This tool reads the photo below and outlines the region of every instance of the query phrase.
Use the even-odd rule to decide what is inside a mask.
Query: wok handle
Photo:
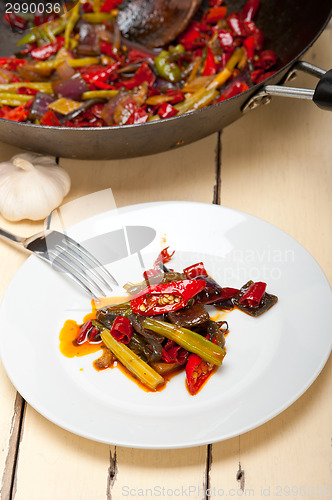
[[[281,85],[267,85],[262,87],[243,107],[243,112],[246,112],[257,107],[258,105],[266,103],[270,101],[272,96],[280,96],[312,100],[316,105],[322,109],[332,111],[332,70],[326,71],[310,63],[299,61],[292,68],[283,81],[285,82],[293,78],[297,70],[303,71],[319,78],[320,79],[315,89],[298,88],[294,87],[288,87]]]

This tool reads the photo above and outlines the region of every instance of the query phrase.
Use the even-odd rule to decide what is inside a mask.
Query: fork
[[[28,238],[20,237],[13,234],[0,228],[0,237],[7,240],[17,243],[43,260],[48,262],[56,269],[63,272],[80,286],[94,299],[98,301],[98,296],[107,296],[108,292],[114,291],[110,283],[116,286],[119,286],[116,280],[102,264],[89,252],[84,247],[74,240],[63,233],[53,230],[47,229]]]

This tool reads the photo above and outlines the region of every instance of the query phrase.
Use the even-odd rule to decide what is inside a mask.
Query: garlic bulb
[[[36,155],[28,153],[15,155],[9,162],[0,163],[0,211],[5,218],[11,221],[18,221],[23,219],[40,220],[48,216],[50,212],[60,205],[63,199],[69,191],[70,187],[70,179],[68,174],[62,167],[58,166],[52,157]]]

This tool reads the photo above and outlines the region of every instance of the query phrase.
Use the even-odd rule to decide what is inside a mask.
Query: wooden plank
[[[292,235],[311,252],[332,282],[331,245],[332,241],[331,215],[332,211],[332,172],[331,168],[332,146],[331,140],[332,114],[317,109],[311,102],[273,98],[272,103],[253,112],[225,130],[222,139],[222,175],[221,204],[245,211],[269,221]],[[259,428],[237,438],[239,446],[231,467],[227,454],[229,442],[213,444],[210,482],[212,487],[223,489],[234,497],[274,498],[285,497],[306,499],[317,498],[332,498],[331,470],[331,434],[332,406],[331,402],[332,362],[331,358],[320,376],[306,393],[285,412]],[[326,68],[330,67],[332,52],[332,31],[325,32],[304,59]],[[311,87],[315,85],[315,80],[305,75],[295,81],[295,85]],[[242,483],[235,480],[240,465]]]
[[[206,447],[172,451],[145,451],[110,447],[83,439],[60,429],[40,416],[35,410],[27,406],[26,415],[18,458],[17,474],[15,480],[15,500],[23,500],[27,498],[44,499],[46,494],[50,500],[70,497],[74,500],[97,498],[119,498],[126,493],[128,487],[137,490],[136,496],[140,496],[139,488],[147,486],[178,489],[182,484],[203,489],[206,476]],[[217,138],[216,134],[197,143],[169,153],[129,160],[102,161],[98,162],[61,159],[60,163],[69,171],[72,181],[72,190],[65,201],[75,200],[83,195],[111,187],[117,206],[160,200],[192,200],[211,203],[213,199],[213,190],[215,183],[215,169]],[[168,474],[172,473],[172,482]]]

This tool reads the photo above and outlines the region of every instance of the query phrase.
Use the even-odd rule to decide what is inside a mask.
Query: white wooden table
[[[109,446],[79,437],[61,429],[41,416],[18,396],[0,363],[0,461],[2,473],[1,499],[22,500],[78,500],[136,498],[183,498],[200,499],[229,497],[236,498],[292,498],[309,499],[332,498],[332,472],[331,439],[332,405],[331,401],[332,363],[330,359],[318,378],[304,395],[283,413],[257,429],[235,438],[212,445],[173,451],[149,451]],[[332,282],[331,250],[332,246],[332,113],[323,112],[309,102],[274,98],[271,104],[252,112],[226,129],[190,146],[154,156],[128,160],[96,162],[60,159],[60,163],[68,170],[72,180],[72,188],[65,202],[107,187],[112,187],[117,207],[142,202],[169,200],[190,200],[218,204],[242,210],[271,222],[291,235],[310,251]],[[23,253],[0,241],[0,300],[10,281],[27,256]],[[305,58],[326,69],[332,66],[332,30],[327,30],[320,38]],[[41,224],[24,222],[15,224],[0,220],[0,226],[28,236],[41,228]],[[19,149],[0,144],[0,162],[9,159]],[[302,75],[295,84],[313,87],[316,80]]]

